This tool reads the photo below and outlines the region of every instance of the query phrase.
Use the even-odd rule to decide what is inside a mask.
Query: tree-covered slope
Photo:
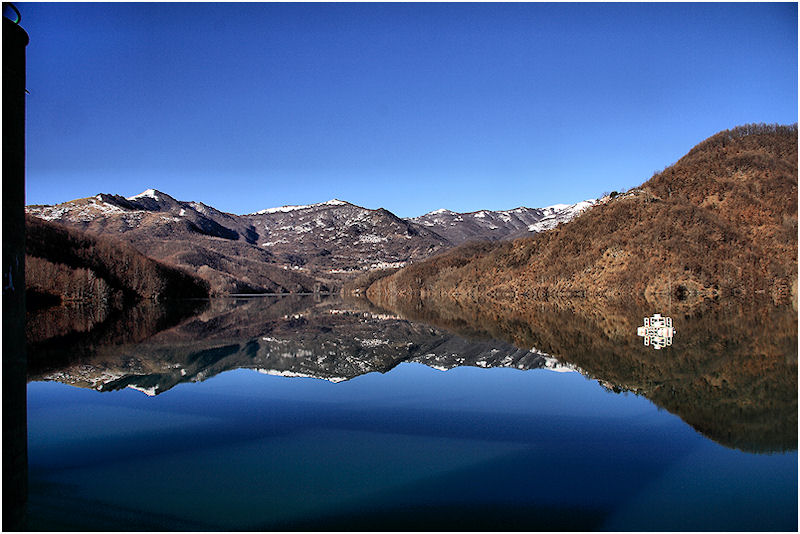
[[[448,295],[461,301],[488,298],[504,300],[558,294],[621,296],[637,293],[653,300],[668,294],[678,297],[765,292],[778,301],[796,296],[797,272],[797,126],[749,125],[718,133],[695,147],[684,157],[637,188],[599,204],[573,220],[533,237],[504,243],[462,247],[408,267],[371,285],[367,294],[382,293],[386,297],[410,295]]]
[[[207,297],[209,290],[208,283],[184,271],[163,264],[144,256],[128,244],[90,234],[26,215],[26,287],[29,293],[36,295],[49,295],[61,300],[73,300],[103,302],[129,300],[198,297]]]

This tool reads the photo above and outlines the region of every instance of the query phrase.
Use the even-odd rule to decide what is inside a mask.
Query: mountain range
[[[337,199],[310,205],[270,208],[244,215],[225,213],[200,202],[180,201],[158,190],[150,189],[132,197],[103,194],[53,205],[33,205],[25,208],[29,215],[91,233],[128,242],[144,255],[195,274],[210,283],[212,294],[311,292],[338,290],[349,280],[374,271],[399,268],[469,241],[495,241],[533,234],[569,220],[593,205],[595,200],[543,208],[520,207],[512,210],[461,213],[441,209],[416,218],[403,219],[384,209],[368,209]]]
[[[180,201],[153,188],[132,197],[104,194],[50,206],[27,206],[27,214],[97,235],[125,241],[146,256],[196,275],[208,282],[212,294],[329,292],[353,288],[385,293],[381,301],[396,295],[445,295],[468,300],[487,297],[508,301],[553,295],[616,296],[643,294],[654,300],[663,296],[712,298],[727,294],[770,293],[777,302],[797,297],[797,126],[759,124],[725,130],[700,143],[676,163],[630,191],[570,205],[463,213],[441,210],[405,220],[384,209],[369,209],[336,199],[316,204],[270,208],[244,215],[225,213],[200,202]]]

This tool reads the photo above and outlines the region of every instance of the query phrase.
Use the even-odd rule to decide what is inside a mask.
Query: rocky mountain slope
[[[711,297],[724,294],[769,293],[776,302],[797,297],[797,126],[751,125],[721,132],[696,146],[683,158],[639,187],[598,204],[579,218],[530,238],[458,248],[424,262],[417,263],[372,284],[367,295],[383,294],[381,299],[420,295],[442,295],[465,302],[492,298],[507,303],[536,296],[571,295],[625,296],[637,293],[652,299],[690,296]]]
[[[497,211],[482,210],[474,212],[462,213],[441,209],[409,220],[426,227],[444,237],[455,246],[471,241],[493,241],[518,238],[553,228],[562,222],[566,222],[595,204],[597,200],[587,200],[572,205],[560,204],[542,208],[519,207],[511,210]]]
[[[351,274],[380,268],[400,267],[409,262],[423,259],[451,245],[446,239],[422,226],[399,218],[385,209],[371,210],[336,199],[323,203],[306,206],[287,206],[269,209],[239,218],[249,223],[258,236],[258,245],[268,250],[293,268],[320,275]]]
[[[36,205],[26,207],[30,215],[90,232],[127,241],[145,255],[191,271],[208,280],[215,294],[265,292],[313,292],[339,289],[347,281],[376,270],[398,268],[429,257],[466,240],[495,240],[538,231],[551,227],[578,214],[594,202],[590,201],[570,206],[556,206],[540,209],[520,208],[503,212],[484,211],[467,214],[439,211],[413,219],[401,219],[385,209],[371,210],[336,199],[313,205],[272,208],[245,215],[223,213],[202,203],[179,201],[164,193],[151,189],[132,197],[104,194],[51,206]]]
[[[26,210],[28,214],[99,235],[112,237],[129,243],[146,256],[192,271],[209,282],[214,293],[259,292],[287,292],[312,291],[320,285],[317,280],[301,273],[290,271],[268,250],[255,244],[258,237],[250,224],[236,216],[223,213],[202,203],[178,201],[168,195],[152,189],[130,198],[104,194],[51,206],[28,206]]]

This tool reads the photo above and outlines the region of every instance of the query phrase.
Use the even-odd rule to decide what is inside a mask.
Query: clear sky
[[[464,211],[571,203],[638,185],[715,132],[749,122],[795,123],[798,115],[797,4],[707,4],[277,4],[19,3],[23,26],[29,34],[27,96],[27,203],[51,204],[104,192],[132,196],[152,186],[180,200],[197,200],[238,215],[285,204],[307,204],[338,198],[370,208],[383,207],[405,218],[440,208]]]

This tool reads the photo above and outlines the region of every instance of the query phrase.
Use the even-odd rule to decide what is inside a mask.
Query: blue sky
[[[401,216],[415,216],[444,206],[457,212],[570,203],[638,185],[715,132],[749,122],[797,122],[797,4],[424,4],[181,4],[19,3],[23,26],[29,34],[27,121],[27,203],[55,203],[105,192],[131,196],[153,186],[181,200],[198,200],[239,215],[283,204],[306,204],[338,198],[371,208],[383,207]]]

